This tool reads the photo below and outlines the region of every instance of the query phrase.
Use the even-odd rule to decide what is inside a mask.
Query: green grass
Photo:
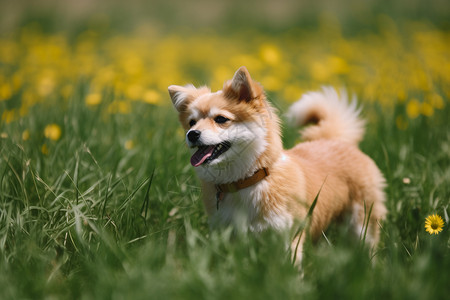
[[[132,112],[128,115],[106,114],[103,106],[93,109],[83,106],[83,91],[81,87],[65,107],[51,103],[36,105],[26,117],[10,124],[0,124],[0,131],[8,135],[0,139],[0,299],[68,298],[101,299],[177,298],[190,299],[278,298],[332,299],[445,299],[450,291],[448,280],[450,273],[450,236],[448,224],[438,236],[430,236],[424,229],[424,219],[429,214],[438,213],[448,222],[450,174],[450,133],[447,119],[450,112],[448,105],[431,118],[419,117],[411,121],[408,129],[401,131],[395,127],[395,117],[402,105],[393,110],[382,110],[376,104],[366,105],[365,110],[372,120],[361,148],[375,160],[387,178],[388,218],[383,224],[380,248],[373,260],[365,248],[358,247],[359,242],[348,237],[346,225],[330,229],[318,244],[306,246],[303,277],[291,264],[281,236],[269,231],[261,235],[232,235],[230,231],[210,232],[199,196],[200,190],[189,160],[174,110],[168,106],[156,106],[134,103]],[[47,141],[42,134],[45,125],[53,122],[61,125],[63,134],[58,142]],[[285,128],[285,144],[292,145],[296,137],[294,129]],[[127,150],[123,144],[130,139],[136,141],[134,149]],[[21,133],[29,129],[30,139],[23,142]],[[42,154],[41,147],[46,142],[48,155]],[[403,183],[404,178],[410,178],[410,184]]]

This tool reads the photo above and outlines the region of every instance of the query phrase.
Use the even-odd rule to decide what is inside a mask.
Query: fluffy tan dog
[[[252,80],[246,68],[241,67],[230,81],[226,82],[222,90],[213,93],[206,87],[196,88],[192,86],[169,86],[169,92],[174,106],[179,113],[179,119],[186,132],[186,142],[192,153],[191,162],[203,184],[203,201],[212,226],[227,225],[243,226],[251,231],[259,232],[269,228],[280,230],[290,229],[297,220],[304,220],[315,197],[319,194],[309,225],[309,234],[316,240],[333,219],[348,214],[356,233],[367,232],[366,240],[375,246],[379,236],[378,222],[386,215],[384,190],[385,180],[375,163],[358,149],[358,143],[364,135],[364,123],[359,117],[356,101],[349,102],[345,93],[340,96],[332,88],[325,88],[320,92],[307,93],[289,109],[288,116],[298,125],[312,124],[301,132],[304,142],[287,151],[283,149],[280,132],[280,122],[275,110],[266,99],[263,87]],[[291,246],[300,261],[304,239],[297,236]]]

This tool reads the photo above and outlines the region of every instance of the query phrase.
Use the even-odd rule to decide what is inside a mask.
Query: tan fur
[[[295,220],[303,220],[316,195],[320,192],[308,232],[315,241],[333,220],[347,213],[351,215],[356,232],[363,230],[365,216],[372,205],[368,231],[368,240],[374,247],[378,241],[379,231],[377,222],[383,219],[386,213],[384,202],[384,178],[372,160],[357,148],[357,142],[362,135],[363,130],[357,127],[357,133],[346,140],[346,133],[353,123],[341,125],[342,131],[334,138],[329,123],[323,131],[320,126],[323,116],[332,114],[332,109],[325,112],[318,111],[320,106],[314,107],[313,113],[305,111],[305,120],[314,120],[316,124],[314,140],[302,143],[289,150],[283,150],[281,138],[279,119],[274,109],[267,101],[261,86],[253,81],[245,68],[241,68],[236,73],[232,80],[225,84],[222,93],[210,93],[205,87],[200,90],[190,87],[169,86],[172,99],[180,114],[180,121],[185,129],[189,129],[188,117],[194,109],[201,115],[194,128],[200,131],[220,132],[235,124],[247,122],[261,126],[264,130],[264,151],[257,156],[253,164],[242,173],[244,177],[249,176],[256,170],[265,167],[270,170],[270,175],[255,185],[233,193],[227,193],[222,201],[223,208],[217,209],[215,184],[233,181],[218,177],[202,181],[204,206],[213,223],[233,224],[233,215],[228,215],[237,206],[242,206],[248,218],[248,225],[251,230],[259,231],[269,227],[282,230],[284,226],[292,226]],[[215,124],[209,113],[214,109],[227,112],[233,118],[228,124]],[[355,117],[356,127],[364,123]],[[331,116],[336,122],[340,122],[339,116]],[[298,240],[294,240],[292,249],[294,249]],[[301,244],[297,256],[301,257]],[[180,102],[182,95],[187,99]]]

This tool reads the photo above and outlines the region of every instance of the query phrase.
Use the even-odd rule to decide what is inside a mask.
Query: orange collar
[[[227,184],[219,184],[215,186],[217,191],[216,195],[217,205],[217,210],[219,207],[219,202],[224,199],[225,193],[231,192],[235,192],[242,189],[249,187],[257,183],[262,180],[266,177],[269,176],[269,172],[268,168],[263,168],[256,171],[252,176]]]

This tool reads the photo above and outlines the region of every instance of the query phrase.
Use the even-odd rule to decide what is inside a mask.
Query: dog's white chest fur
[[[213,226],[223,226],[232,225],[243,230],[249,230],[255,232],[260,232],[269,228],[280,230],[284,230],[290,228],[293,222],[293,216],[285,210],[274,212],[262,212],[263,203],[270,199],[264,199],[264,195],[263,191],[268,188],[267,182],[261,182],[255,185],[238,191],[234,193],[226,193],[224,198],[218,201],[217,210],[211,215],[211,222]]]

